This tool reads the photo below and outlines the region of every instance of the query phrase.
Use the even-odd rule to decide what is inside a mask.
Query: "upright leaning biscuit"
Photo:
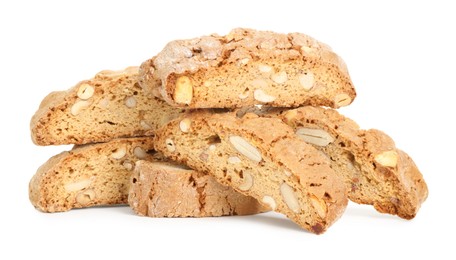
[[[381,131],[373,129],[369,130],[361,130],[355,122],[341,115],[335,110],[318,107],[304,107],[283,112],[282,119],[294,128],[297,136],[324,152],[331,158],[332,166],[345,180],[349,197],[354,202],[373,205],[380,212],[394,214],[406,219],[414,218],[421,205],[427,197],[428,189],[422,175],[410,157],[404,152],[396,148],[393,140]]]
[[[67,91],[59,91],[50,93],[42,102],[38,110],[32,118],[31,123],[32,140],[36,145],[80,144],[108,141],[120,137],[129,137],[150,135],[155,129],[181,114],[182,110],[171,107],[164,102],[144,93],[142,88],[138,84],[138,67],[131,67],[121,71],[103,71],[99,73],[92,79],[83,81]]]
[[[30,200],[35,207],[44,212],[56,212],[67,211],[73,208],[79,208],[102,205],[127,204],[130,178],[137,160],[164,160],[163,156],[154,152],[152,138],[147,136],[140,138],[130,138],[118,139],[105,143],[91,144],[80,146],[75,146],[72,150],[61,153],[51,158],[39,168],[31,180],[29,186],[29,194]]]
[[[348,105],[352,102],[356,94],[345,64],[328,46],[306,35],[299,33],[282,34],[265,31],[238,28],[233,30],[226,36],[211,35],[193,39],[172,41],[155,57],[143,63],[140,70],[140,84],[146,89],[175,106],[195,108],[230,108],[251,106],[257,104],[264,104],[275,107],[296,107],[304,105],[321,105],[335,108]]]
[[[136,213],[143,216],[158,217],[210,217],[230,215],[246,215],[258,213],[267,210],[257,200],[234,191],[232,188],[222,185],[217,182],[210,176],[193,170],[187,167],[173,163],[167,162],[153,162],[141,160],[137,162],[131,181],[129,196],[129,205]]]
[[[212,114],[208,112],[195,112],[172,122],[157,131],[155,148],[171,159],[182,162],[194,169],[211,175],[222,184],[230,186],[239,192],[252,197],[268,205],[276,211],[284,214],[305,229],[318,234],[322,233],[341,216],[347,204],[346,189],[340,177],[330,168],[328,160],[323,154],[294,135],[291,128],[276,118],[260,118],[252,114],[248,114],[242,119],[237,118],[232,114]]]

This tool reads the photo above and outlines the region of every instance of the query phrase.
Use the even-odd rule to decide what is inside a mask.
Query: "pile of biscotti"
[[[36,145],[52,145],[75,144],[74,148],[52,157],[38,169],[29,186],[30,200],[35,207],[44,212],[60,212],[72,209],[102,205],[128,204],[139,215],[154,217],[200,217],[254,214],[272,210],[283,214],[303,228],[317,234],[322,233],[342,215],[349,200],[357,203],[372,205],[378,212],[393,214],[405,219],[413,219],[428,194],[426,183],[413,161],[405,152],[396,148],[393,140],[380,130],[363,130],[352,120],[340,114],[336,109],[348,105],[354,100],[356,93],[343,60],[326,45],[301,33],[283,34],[239,28],[225,36],[213,35],[187,40],[172,41],[159,53],[138,67],[130,67],[121,71],[101,71],[92,79],[82,81],[69,90],[53,92],[46,96],[31,121],[31,136]]]

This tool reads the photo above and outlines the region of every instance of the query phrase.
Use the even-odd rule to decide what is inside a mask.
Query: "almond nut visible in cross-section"
[[[173,95],[173,98],[176,103],[183,104],[187,104],[187,105],[191,103],[193,96],[193,84],[190,78],[186,76],[182,76],[176,79],[175,88]]]
[[[258,149],[243,138],[239,136],[230,136],[229,139],[230,142],[237,151],[246,157],[255,162],[260,162],[262,159],[261,153],[258,150]]]
[[[298,137],[302,139],[306,142],[312,144],[323,147],[326,146],[334,141],[334,139],[329,133],[324,130],[320,129],[307,128],[301,127],[296,130],[296,133]]]

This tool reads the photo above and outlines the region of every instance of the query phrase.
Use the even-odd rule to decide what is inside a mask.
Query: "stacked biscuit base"
[[[298,33],[284,34],[246,29],[235,29],[226,36],[212,35],[194,39],[170,42],[159,54],[138,67],[131,67],[121,71],[102,71],[90,80],[83,81],[67,91],[53,92],[44,99],[31,121],[32,139],[38,145],[76,144],[73,149],[50,158],[37,172],[30,182],[30,199],[34,206],[43,212],[56,212],[99,205],[129,204],[137,214],[154,217],[200,217],[253,214],[271,210],[281,213],[308,231],[321,234],[342,215],[349,199],[357,203],[373,205],[377,211],[396,215],[405,219],[412,219],[428,195],[427,186],[412,159],[404,152],[396,148],[390,137],[378,130],[363,130],[353,121],[338,113],[335,109],[351,104],[356,95],[345,64],[329,47],[308,36]]]

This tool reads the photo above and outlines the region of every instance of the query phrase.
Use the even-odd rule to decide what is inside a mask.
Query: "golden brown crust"
[[[75,146],[72,150],[64,152],[52,157],[38,169],[29,184],[29,197],[32,204],[38,209],[44,212],[56,212],[67,211],[73,208],[80,208],[101,205],[126,204],[127,200],[130,176],[136,161],[140,159],[157,160],[163,160],[162,156],[154,153],[152,140],[150,136],[140,138],[133,138],[117,139],[107,143],[102,143],[80,146]]]
[[[410,219],[414,217],[427,196],[428,192],[426,184],[421,174],[411,158],[404,152],[396,148],[393,140],[386,134],[378,130],[361,130],[355,122],[341,115],[335,110],[318,107],[304,107],[293,110],[285,111],[281,118],[296,130],[305,128],[325,130],[334,140],[325,146],[314,145],[332,158],[332,167],[345,178],[345,182],[349,192],[349,198],[354,202],[373,205],[379,212],[394,214],[406,219]]]
[[[286,215],[302,227],[314,233],[322,233],[341,216],[347,203],[346,192],[344,185],[337,175],[332,171],[326,158],[318,151],[295,136],[291,129],[278,119],[260,118],[249,113],[241,119],[236,118],[233,113],[214,114],[207,112],[194,112],[170,123],[165,127],[157,131],[156,142],[156,149],[163,152],[166,156],[186,164],[196,170],[211,174],[216,180],[225,185],[229,185],[239,192],[253,197],[269,205],[274,205],[275,210]],[[183,124],[189,126],[183,128]]]
[[[130,137],[151,135],[155,129],[182,113],[180,109],[172,108],[164,102],[145,93],[138,83],[138,67],[130,67],[121,71],[103,71],[99,73],[92,79],[83,81],[67,91],[59,91],[53,92],[43,99],[38,110],[33,117],[30,124],[33,142],[38,145],[82,144],[96,142],[103,142],[122,137]]]
[[[135,169],[132,178],[129,195],[129,205],[136,213],[143,216],[158,217],[211,217],[233,215],[249,215],[267,211],[267,209],[256,200],[251,197],[245,196],[235,191],[231,188],[218,183],[210,176],[181,166],[174,163],[164,163],[144,161],[137,161]]]
[[[257,104],[265,104],[276,107],[296,107],[304,105],[322,105],[334,107],[339,107],[348,105],[352,102],[356,95],[345,64],[328,46],[306,35],[298,33],[283,34],[239,28],[233,30],[226,36],[213,35],[187,40],[172,41],[155,57],[143,63],[141,67],[140,80],[144,87],[174,106],[197,108],[230,108],[250,106]],[[179,86],[178,82],[182,75],[186,77],[191,86],[186,89],[192,92],[183,96],[179,94],[183,91]]]

